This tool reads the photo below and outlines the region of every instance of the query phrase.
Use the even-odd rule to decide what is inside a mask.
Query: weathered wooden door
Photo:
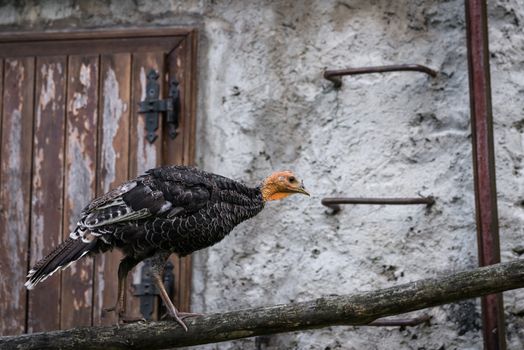
[[[121,255],[116,251],[78,262],[61,273],[57,273],[28,293],[24,286],[27,269],[69,235],[82,208],[95,196],[103,193],[118,184],[159,164],[192,164],[194,151],[196,34],[193,30],[164,28],[148,30],[99,31],[78,33],[0,34],[0,111],[1,115],[0,170],[0,335],[15,334],[87,325],[115,323],[115,316],[101,311],[116,301],[116,272]],[[169,76],[175,75],[180,83],[181,102],[178,135],[174,140],[169,137],[161,122],[157,140],[151,144],[145,138],[144,117],[138,113],[138,104],[146,96],[146,74],[151,68],[160,72],[161,90],[165,90]],[[175,300],[182,310],[189,309],[190,259],[173,259],[175,267]],[[138,314],[138,299],[133,297],[132,287],[128,286],[128,304],[131,312]],[[137,272],[128,283],[136,282]]]

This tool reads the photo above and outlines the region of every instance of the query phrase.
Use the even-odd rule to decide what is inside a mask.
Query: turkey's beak
[[[293,190],[297,193],[299,193],[309,196],[311,195],[305,190],[303,183],[301,183],[300,187],[299,187]]]

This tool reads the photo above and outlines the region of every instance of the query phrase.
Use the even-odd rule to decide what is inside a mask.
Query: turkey
[[[118,297],[114,307],[107,309],[116,312],[120,322],[125,315],[125,290],[127,275],[142,260],[151,258],[151,271],[154,282],[170,315],[187,331],[183,318],[192,315],[178,312],[170,299],[162,281],[162,273],[168,257],[173,253],[183,256],[218,243],[238,224],[256,215],[263,209],[266,202],[281,199],[293,194],[308,194],[300,180],[290,171],[280,171],[272,174],[255,187],[249,187],[231,179],[190,167],[174,165],[151,169],[144,174],[119,186],[102,196],[91,201],[82,211],[76,227],[67,239],[41,260],[29,271],[25,285],[29,289],[33,289],[37,283],[41,282],[58,270],[63,269],[86,255],[90,256],[117,248],[125,254],[118,268]]]

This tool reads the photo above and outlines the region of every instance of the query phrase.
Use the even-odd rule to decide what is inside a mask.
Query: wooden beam
[[[17,349],[22,350],[59,348],[63,350],[70,349],[162,349],[218,342],[263,335],[297,331],[337,325],[366,325],[378,318],[412,311],[513,289],[524,287],[524,260],[517,260],[507,263],[503,263],[433,278],[416,281],[385,289],[348,295],[324,297],[310,301],[276,306],[247,309],[185,319],[190,331],[186,332],[175,322],[167,321],[129,324],[124,326],[75,328],[70,330],[39,333],[8,337],[0,337],[0,349]]]

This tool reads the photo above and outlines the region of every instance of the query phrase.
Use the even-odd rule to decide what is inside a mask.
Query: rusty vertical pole
[[[488,40],[487,11],[486,0],[465,0],[468,58],[469,84],[473,153],[474,182],[475,194],[478,249],[480,266],[490,265],[500,262],[500,252],[496,185],[491,94]],[[481,298],[482,312],[482,324],[485,350],[506,350],[503,302],[502,294],[494,294]]]

